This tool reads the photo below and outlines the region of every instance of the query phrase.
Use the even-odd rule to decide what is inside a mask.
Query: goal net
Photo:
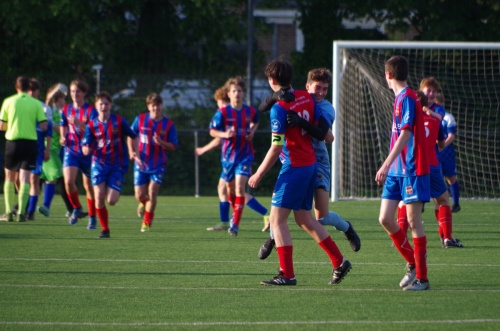
[[[500,198],[500,43],[403,42],[359,42],[335,41],[333,47],[333,104],[336,110],[334,129],[335,140],[332,147],[332,201],[343,198],[369,198],[380,197],[381,190],[374,181],[375,174],[388,154],[394,96],[393,91],[388,89],[384,73],[384,62],[393,55],[403,55],[409,60],[410,70],[408,82],[410,87],[417,90],[422,77],[434,76],[440,83],[445,100],[444,108],[455,117],[457,124],[457,135],[454,143],[456,154],[457,177],[460,184],[462,197],[477,198]]]

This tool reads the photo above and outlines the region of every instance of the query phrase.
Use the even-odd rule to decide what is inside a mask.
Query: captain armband
[[[274,134],[273,132],[272,137],[272,144],[275,145],[284,145],[284,134]]]

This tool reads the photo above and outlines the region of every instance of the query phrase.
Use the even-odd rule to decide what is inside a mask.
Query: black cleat
[[[104,231],[102,231],[100,235],[99,234],[98,238],[110,238],[110,231],[108,230]]]
[[[444,239],[443,243],[443,247],[446,248],[462,248],[464,247],[461,242],[457,239],[454,238],[450,240],[448,239]]]
[[[272,286],[295,286],[297,283],[296,278],[288,278],[284,277],[282,273],[280,272],[277,276],[273,277],[273,279],[265,281],[261,281],[260,283],[261,285]]]
[[[266,241],[261,247],[258,253],[258,255],[259,259],[263,260],[267,258],[272,252],[272,251],[275,246],[275,240],[269,237]]]
[[[352,225],[349,221],[345,221],[349,224],[349,229],[344,233],[353,251],[356,252],[360,250],[361,246],[361,242],[359,237]]]
[[[451,210],[452,213],[458,213],[461,209],[461,208],[459,204],[454,204]]]
[[[331,285],[338,285],[351,269],[352,267],[351,263],[347,260],[345,258],[343,262],[338,268],[334,269],[333,268],[332,278],[330,282],[328,283]]]

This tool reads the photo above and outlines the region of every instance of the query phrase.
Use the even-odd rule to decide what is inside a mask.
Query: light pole
[[[100,73],[103,67],[102,64],[96,64],[92,66],[92,70],[95,70],[96,72],[96,92],[97,94],[100,93]]]

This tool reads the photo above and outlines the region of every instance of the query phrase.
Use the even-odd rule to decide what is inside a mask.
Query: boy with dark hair
[[[429,175],[430,171],[425,148],[426,144],[426,137],[422,107],[414,91],[409,88],[407,82],[409,67],[407,59],[401,56],[393,56],[385,63],[385,76],[388,87],[394,91],[395,97],[391,138],[390,145],[390,153],[375,176],[375,180],[379,186],[383,186],[382,198],[379,218],[379,222],[391,238],[395,246],[407,262],[407,271],[399,285],[405,290],[429,290],[429,283],[427,275],[426,250],[426,237],[422,219],[422,203],[430,201],[430,186]],[[405,234],[394,218],[400,200],[406,204],[407,214],[413,237],[414,249],[410,245]]]
[[[261,285],[296,285],[293,263],[293,249],[292,240],[287,222],[288,215],[293,210],[296,223],[310,235],[328,255],[333,267],[333,274],[330,284],[339,284],[351,268],[350,262],[344,258],[340,251],[323,226],[312,217],[311,213],[316,171],[316,160],[312,143],[311,136],[299,126],[287,123],[287,113],[294,113],[309,125],[313,126],[319,120],[319,111],[314,100],[307,91],[292,90],[290,85],[293,75],[293,68],[288,62],[281,60],[275,60],[268,65],[265,71],[269,84],[273,91],[277,92],[283,89],[290,89],[296,100],[292,102],[279,101],[271,109],[270,117],[271,121],[272,137],[271,147],[256,172],[249,180],[250,187],[255,188],[279,158],[283,164],[275,186],[272,201],[272,205],[269,219],[276,244],[279,260],[279,274],[270,280],[262,281]]]
[[[134,139],[138,136],[133,132],[128,123],[124,118],[119,115],[111,113],[112,103],[112,97],[106,92],[102,92],[96,95],[95,104],[98,113],[98,117],[88,122],[82,142],[82,151],[84,155],[92,155],[91,166],[91,178],[94,191],[96,211],[101,225],[102,231],[98,238],[110,238],[110,232],[108,218],[108,211],[106,207],[106,201],[110,206],[114,205],[118,202],[125,174],[128,169],[128,162],[127,137]]]
[[[134,183],[135,197],[139,202],[138,213],[142,214],[141,232],[145,232],[149,231],[152,225],[160,186],[163,182],[167,163],[167,151],[173,151],[177,150],[178,140],[175,127],[173,121],[164,116],[163,111],[163,100],[159,94],[152,93],[146,97],[146,103],[148,111],[137,116],[132,125],[132,129],[140,138],[135,140],[128,139],[128,146],[130,153],[130,158],[135,161],[134,166]]]

